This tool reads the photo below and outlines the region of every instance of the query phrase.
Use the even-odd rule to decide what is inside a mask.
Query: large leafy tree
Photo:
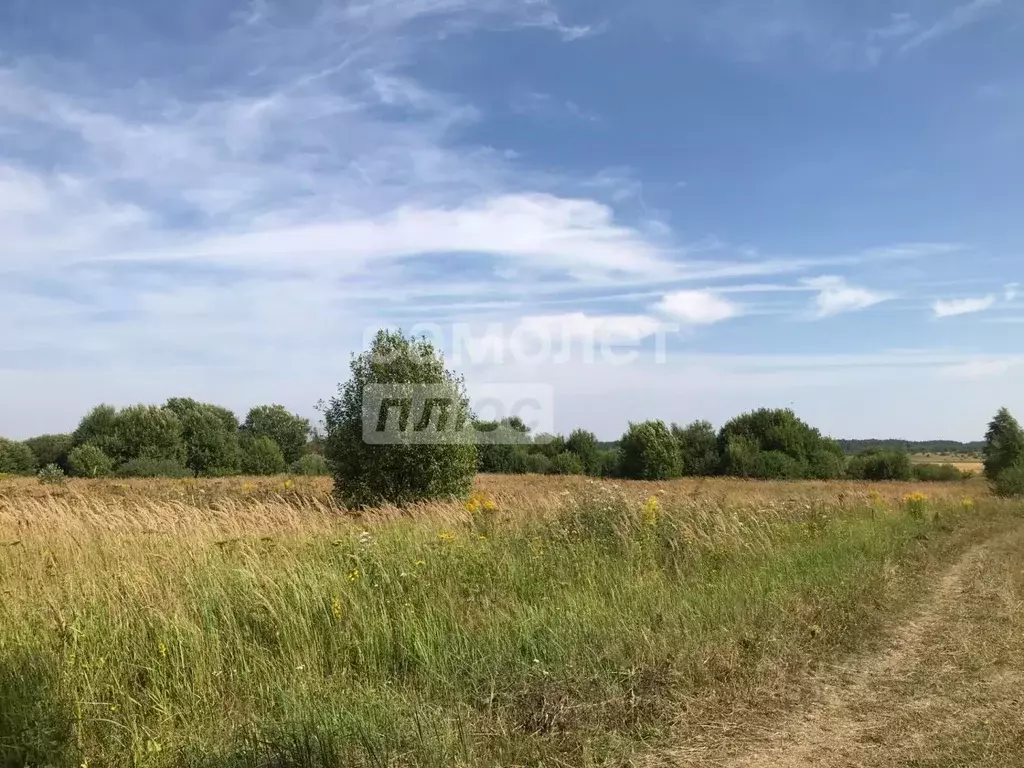
[[[265,405],[251,408],[241,429],[247,438],[269,438],[279,445],[286,462],[289,464],[299,459],[305,451],[311,431],[311,426],[309,420],[289,412],[283,405]]]
[[[629,428],[620,441],[620,467],[622,476],[628,479],[643,480],[664,480],[680,476],[682,469],[681,460],[677,444],[671,432],[663,421],[648,421],[641,423],[630,423]]]
[[[171,398],[164,407],[176,414],[182,426],[182,437],[185,447],[186,466],[198,476],[223,476],[238,473],[242,453],[239,438],[239,423],[233,412],[224,408],[186,398]]]
[[[983,451],[985,476],[990,480],[996,480],[1006,470],[1019,463],[1024,463],[1024,432],[1018,422],[1006,408],[1002,408],[990,423],[986,433]]]
[[[472,419],[463,381],[445,367],[444,359],[427,339],[409,338],[398,332],[379,331],[369,350],[353,358],[350,378],[323,409],[327,432],[326,455],[335,470],[335,493],[340,501],[353,508],[390,503],[402,505],[425,500],[463,496],[470,490],[477,467],[477,448],[473,431],[464,427]],[[375,398],[381,386],[391,388],[392,393],[406,393],[410,399],[396,398],[400,405],[400,429],[390,432],[386,441],[367,445],[364,439],[364,416],[374,420],[367,425],[371,431],[377,429],[378,405]],[[413,423],[414,409],[411,404],[428,386],[433,399],[444,407],[434,407],[433,435]]]

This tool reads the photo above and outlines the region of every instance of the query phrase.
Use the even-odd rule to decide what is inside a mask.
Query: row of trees
[[[171,398],[163,406],[139,405],[119,409],[101,404],[87,414],[72,434],[44,435],[20,443],[0,439],[0,473],[31,474],[44,467],[55,467],[66,474],[82,477],[97,477],[115,474],[128,477],[169,476],[173,477],[196,476],[213,477],[239,474],[270,475],[290,471],[303,474],[329,474],[322,452],[322,438],[312,429],[309,421],[276,404],[252,407],[243,423],[229,409],[185,398]]]
[[[477,471],[512,474],[542,473],[662,480],[678,477],[722,475],[758,479],[833,479],[845,477],[868,480],[959,479],[962,475],[953,467],[914,467],[905,451],[872,450],[848,459],[837,441],[827,438],[788,410],[761,409],[738,416],[716,431],[709,422],[699,421],[684,427],[653,421],[632,424],[616,444],[601,444],[592,433],[578,429],[567,437],[544,435],[530,437],[528,427],[516,418],[500,423],[473,422],[463,380],[444,367],[444,360],[427,341],[381,331],[368,351],[352,359],[351,377],[324,407],[325,436],[321,436],[302,418],[277,405],[253,407],[242,424],[228,409],[177,397],[160,406],[97,407],[86,416],[72,435],[45,436],[19,443],[0,440],[0,473],[28,474],[43,466],[55,465],[72,475],[92,477],[113,473],[130,476],[219,476],[235,474],[334,473],[339,500],[351,506],[410,502],[465,493]],[[400,432],[389,444],[366,444],[364,432],[364,396],[368,385],[430,385],[435,396],[448,404],[445,417],[458,424],[472,422],[476,428],[451,441],[422,441],[414,430]],[[1024,492],[1024,431],[1005,409],[991,423],[984,447],[986,475],[1005,490],[1019,481]]]

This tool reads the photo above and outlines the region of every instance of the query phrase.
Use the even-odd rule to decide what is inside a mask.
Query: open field
[[[0,765],[100,766],[713,765],[1010,765],[1020,751],[1020,708],[1012,703],[1023,669],[1019,607],[1023,598],[1019,505],[990,498],[984,484],[753,483],[733,480],[603,483],[576,478],[481,476],[473,500],[351,515],[335,508],[327,481],[297,478],[166,481],[76,481],[56,488],[25,480],[0,479]],[[903,740],[901,728],[922,736]]]
[[[916,464],[948,464],[954,466],[961,471],[972,472],[976,475],[981,476],[984,470],[984,465],[980,456],[971,454],[934,454],[911,454],[911,461]]]

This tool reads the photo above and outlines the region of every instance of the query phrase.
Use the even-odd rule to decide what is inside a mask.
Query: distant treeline
[[[532,435],[523,421],[474,422],[481,440],[473,449],[476,471],[503,474],[557,474],[645,480],[718,476],[773,480],[819,479],[908,480],[956,480],[964,476],[955,466],[912,466],[908,452],[967,452],[974,445],[947,441],[837,441],[824,436],[789,410],[761,409],[735,417],[718,430],[705,420],[683,426],[655,420],[632,424],[618,442],[599,442],[593,433],[580,429],[568,435]],[[120,409],[104,404],[89,411],[72,434],[39,436],[22,442],[0,439],[0,474],[38,475],[47,482],[67,475],[81,477],[207,477],[281,474],[336,475],[336,462],[332,461],[330,419],[326,435],[318,433],[307,420],[278,405],[256,406],[240,421],[229,409],[185,398],[173,398],[162,405],[138,405]],[[380,451],[377,446],[359,445],[352,449],[368,461]]]
[[[869,451],[900,451],[912,454],[979,454],[984,450],[985,445],[984,441],[962,442],[947,440],[913,441],[894,439],[882,439],[848,440],[841,439],[837,441],[845,454],[851,456],[856,455]]]

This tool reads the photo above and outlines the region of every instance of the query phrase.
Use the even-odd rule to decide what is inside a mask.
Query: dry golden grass
[[[809,672],[877,639],[879,630],[911,609],[922,574],[939,572],[993,525],[1012,522],[1013,505],[992,498],[981,480],[963,483],[753,482],[719,479],[651,483],[601,482],[580,478],[480,476],[476,485],[485,506],[455,501],[353,514],[336,507],[328,479],[92,480],[47,487],[34,480],[0,479],[0,767],[24,765],[281,768],[325,768],[329,766],[620,765],[667,744],[658,765],[717,764],[725,744],[757,744],[751,725],[766,727],[802,702]]]

